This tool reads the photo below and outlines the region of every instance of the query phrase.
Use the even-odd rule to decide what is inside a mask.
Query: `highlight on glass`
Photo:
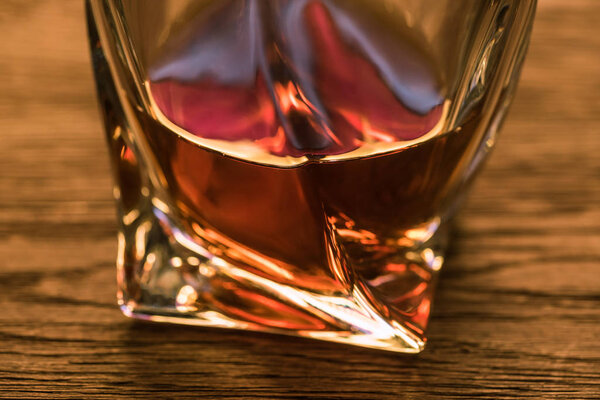
[[[412,354],[423,349],[436,278],[443,263],[449,223],[475,174],[489,153],[514,91],[527,46],[536,0],[164,0],[157,3],[139,0],[87,0],[89,35],[98,93],[113,167],[119,226],[117,263],[119,303],[125,315],[157,321],[288,334]]]

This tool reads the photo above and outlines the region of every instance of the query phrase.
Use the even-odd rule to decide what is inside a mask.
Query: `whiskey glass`
[[[288,334],[398,352],[416,353],[423,349],[436,278],[443,263],[449,223],[474,176],[491,149],[514,92],[530,35],[536,0],[87,0],[86,6],[93,65],[111,159],[118,216],[118,300],[124,315],[153,321]]]

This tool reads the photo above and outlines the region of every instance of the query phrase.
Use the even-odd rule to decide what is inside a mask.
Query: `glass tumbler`
[[[423,350],[436,277],[442,265],[448,224],[473,177],[490,151],[514,91],[530,34],[536,0],[86,0],[90,43],[99,99],[113,168],[119,228],[117,264],[119,305],[127,316],[156,321],[287,334],[413,354]]]

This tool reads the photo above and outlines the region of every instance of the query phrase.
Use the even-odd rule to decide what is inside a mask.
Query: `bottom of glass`
[[[136,319],[155,322],[217,328],[234,329],[302,337],[388,351],[412,354],[420,353],[425,347],[425,341],[407,336],[405,332],[401,329],[394,328],[387,324],[383,323],[377,332],[364,333],[349,331],[294,331],[275,329],[262,326],[251,326],[239,321],[225,321],[222,315],[209,313],[203,313],[192,316],[173,313],[169,310],[162,308],[143,307],[127,305],[122,305],[121,310],[125,316]]]
[[[425,346],[425,341],[408,333],[400,326],[396,327],[384,321],[371,321],[370,326],[371,331],[366,332],[358,330],[301,330],[293,331],[249,323],[245,321],[229,319],[219,312],[211,311],[199,312],[191,315],[187,313],[180,313],[168,307],[155,307],[132,304],[123,304],[120,308],[125,316],[136,319],[155,322],[207,327],[243,330],[308,338],[394,352],[414,354],[421,352]],[[361,307],[344,310],[339,322],[345,323],[343,314],[364,312]],[[331,317],[338,317],[341,315],[331,313]]]
[[[125,315],[138,319],[189,325],[247,330],[298,336],[402,353],[417,353],[424,349],[426,340],[424,332],[429,316],[434,284],[443,259],[437,250],[441,233],[438,228],[427,242],[418,247],[400,248],[391,256],[376,262],[385,264],[376,275],[364,276],[353,270],[354,278],[339,290],[321,290],[296,285],[293,281],[281,282],[225,257],[221,251],[211,252],[214,248],[196,237],[184,232],[165,211],[151,205],[148,210],[123,228],[119,236],[118,278],[119,282],[119,302]]]

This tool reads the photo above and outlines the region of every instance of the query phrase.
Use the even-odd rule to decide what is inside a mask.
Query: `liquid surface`
[[[339,7],[332,2],[308,1],[280,2],[214,2],[181,32],[172,35],[148,70],[147,88],[156,116],[174,131],[199,144],[248,161],[280,166],[297,165],[309,159],[343,159],[374,154],[413,145],[441,133],[446,111],[440,81],[427,54],[409,37],[401,37],[398,32],[382,29],[350,7]]]

